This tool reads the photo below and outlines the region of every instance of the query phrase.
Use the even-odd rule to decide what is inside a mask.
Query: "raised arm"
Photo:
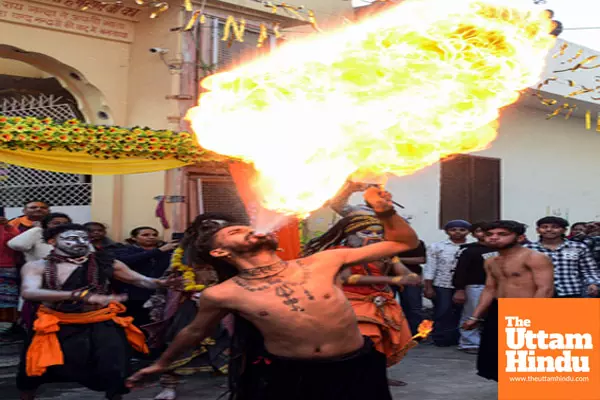
[[[330,199],[329,205],[332,209],[334,211],[343,217],[347,216],[352,210],[352,207],[348,203],[350,196],[355,193],[364,191],[368,188],[368,184],[357,183],[351,182],[347,182],[345,187],[331,200]]]
[[[209,335],[219,322],[230,312],[220,307],[219,302],[213,295],[214,288],[209,288],[204,291],[198,307],[195,319],[176,336],[173,342],[157,361],[152,365],[137,372],[127,380],[127,385],[131,388],[140,384],[149,376],[166,371],[176,358],[188,349],[197,345]]]
[[[527,260],[526,265],[532,272],[534,282],[536,286],[536,291],[534,295],[535,298],[549,298],[554,296],[554,277],[553,264],[550,258],[544,254],[533,251]]]

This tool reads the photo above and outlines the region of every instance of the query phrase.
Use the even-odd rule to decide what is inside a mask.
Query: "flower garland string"
[[[207,287],[204,285],[196,283],[196,275],[193,268],[183,263],[184,249],[179,246],[173,253],[171,260],[171,267],[175,270],[182,273],[184,281],[184,291],[189,292],[199,292],[203,291]]]

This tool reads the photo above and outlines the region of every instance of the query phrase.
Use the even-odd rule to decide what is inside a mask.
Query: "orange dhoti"
[[[26,372],[28,376],[40,376],[44,374],[48,367],[64,364],[63,351],[57,335],[61,324],[73,325],[92,324],[108,321],[112,321],[123,328],[127,339],[133,348],[141,352],[148,353],[144,335],[140,329],[134,326],[132,317],[121,317],[117,315],[127,310],[122,304],[114,303],[107,307],[96,311],[81,313],[63,313],[41,306],[38,310],[36,320],[33,327],[35,334],[27,350],[26,357]]]
[[[345,293],[350,302],[357,317],[360,331],[363,335],[368,337],[374,342],[376,350],[386,355],[388,367],[395,365],[403,358],[406,353],[405,345],[410,342],[412,337],[408,323],[402,310],[392,293],[378,292],[366,295],[345,291]]]

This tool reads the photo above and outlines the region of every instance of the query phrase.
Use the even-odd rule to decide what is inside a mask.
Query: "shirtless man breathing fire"
[[[381,400],[391,399],[386,377],[386,360],[384,355],[376,351],[369,339],[361,335],[354,312],[340,286],[338,274],[343,267],[378,260],[414,248],[418,245],[417,235],[407,223],[394,212],[390,195],[377,188],[370,188],[364,195],[366,201],[371,205],[384,226],[385,241],[359,248],[348,248],[323,251],[302,259],[283,261],[277,255],[277,242],[273,236],[254,233],[251,227],[228,224],[224,221],[206,220],[195,246],[199,253],[228,263],[235,267],[235,276],[204,291],[195,320],[177,336],[173,343],[155,364],[138,372],[129,379],[130,386],[135,386],[150,375],[162,372],[179,353],[203,340],[220,320],[230,312],[242,316],[258,328],[263,335],[266,352],[263,358],[268,361],[252,367],[256,379],[241,388],[235,399],[310,399],[314,400],[327,399],[362,400],[366,398]],[[215,269],[222,268],[218,262],[214,262]]]

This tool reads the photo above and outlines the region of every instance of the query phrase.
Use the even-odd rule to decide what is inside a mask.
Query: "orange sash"
[[[394,298],[393,294],[384,292],[372,294],[367,296],[345,291],[345,293],[350,302],[357,317],[360,331],[362,335],[370,337],[374,343],[376,350],[386,355],[388,367],[396,364],[406,355],[406,350],[403,350],[404,346],[411,341],[411,332],[401,307]]]
[[[59,324],[90,324],[112,320],[125,329],[127,339],[134,349],[145,353],[149,352],[143,332],[133,324],[133,317],[121,317],[117,315],[126,311],[126,307],[119,303],[112,303],[107,308],[85,313],[61,313],[41,305],[37,312],[37,318],[34,324],[35,335],[27,351],[26,360],[26,372],[28,376],[40,376],[44,374],[49,366],[64,364],[64,359],[60,343],[56,334],[60,329]]]

